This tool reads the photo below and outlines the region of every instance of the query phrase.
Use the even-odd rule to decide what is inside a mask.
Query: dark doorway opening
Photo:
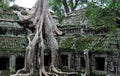
[[[95,58],[95,62],[96,66],[95,69],[98,70],[104,71],[105,63],[105,58],[103,57],[97,57]]]
[[[44,55],[44,64],[45,66],[49,66],[51,60],[51,56],[49,55]]]
[[[68,55],[61,55],[61,61],[63,66],[68,66]]]
[[[81,64],[81,68],[85,68],[85,62],[84,57],[81,57],[80,64]]]
[[[0,70],[9,70],[9,58],[0,58]]]
[[[16,70],[22,69],[24,66],[24,58],[22,57],[17,57],[16,60]]]
[[[7,31],[7,29],[0,27],[0,33],[1,35],[5,35]]]

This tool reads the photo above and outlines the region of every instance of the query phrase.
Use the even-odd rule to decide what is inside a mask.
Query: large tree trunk
[[[48,8],[48,0],[37,0],[36,3],[32,9],[29,13],[29,15],[27,16],[22,15],[20,12],[16,12],[15,10],[15,12],[18,16],[20,20],[24,22],[24,21],[28,21],[33,22],[26,26],[28,27],[30,27],[26,29],[30,30],[28,31],[28,36],[27,37],[29,42],[27,48],[26,47],[25,61],[24,68],[20,70],[18,70],[16,74],[12,76],[27,76],[32,75],[34,71],[33,67],[34,63],[35,47],[39,47],[39,51],[37,52],[38,56],[37,56],[38,58],[37,59],[39,64],[38,69],[39,67],[39,76],[46,75],[44,76],[52,75],[50,74],[57,76],[59,76],[56,74],[71,74],[73,73],[62,72],[57,70],[54,65],[56,57],[56,51],[58,48],[58,44],[54,36],[54,33],[58,35],[62,35],[63,33],[59,30],[55,24],[55,22],[53,20]],[[45,71],[44,62],[44,56],[45,44],[45,40],[48,44],[48,45],[51,50],[51,63],[50,68],[51,72],[50,73]],[[34,31],[30,29],[29,28],[35,28],[35,30]],[[24,72],[26,74],[23,74],[23,70]],[[33,32],[29,32],[31,30]],[[31,37],[33,34],[33,38]],[[38,46],[37,45],[38,43]],[[52,72],[54,73],[51,73]]]
[[[35,47],[37,46],[39,49],[37,53],[38,54],[38,58],[37,58],[39,65],[39,76],[46,75],[44,76],[48,76],[52,74],[53,75],[58,76],[58,74],[77,74],[74,72],[70,73],[58,71],[54,65],[56,57],[56,52],[58,48],[58,44],[57,41],[54,36],[54,33],[58,35],[62,35],[63,33],[59,30],[55,24],[49,11],[48,4],[48,0],[37,0],[35,5],[34,6],[31,11],[30,11],[28,16],[23,16],[20,12],[16,12],[20,20],[24,22],[24,21],[28,21],[33,22],[28,25],[27,26],[29,31],[28,30],[28,36],[27,36],[29,43],[26,49],[25,60],[25,64],[23,65],[25,65],[23,69],[17,71],[17,72],[14,76],[20,75],[23,76],[28,75],[32,75],[34,70],[33,66],[34,64],[35,51],[36,51]],[[46,72],[45,70],[44,63],[44,59],[45,41],[48,43],[48,47],[50,48],[51,52],[51,63],[50,68],[51,72]],[[23,71],[24,71],[28,74],[19,74]],[[35,30],[34,31],[28,28],[35,28]],[[33,32],[29,32],[31,30]],[[38,47],[37,45],[38,43]],[[34,37],[31,37],[32,36]]]

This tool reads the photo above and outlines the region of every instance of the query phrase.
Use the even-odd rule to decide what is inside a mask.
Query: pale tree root
[[[32,73],[26,71],[25,68],[19,70],[15,73],[17,74],[13,74],[9,76],[32,76]]]
[[[41,75],[48,76],[60,76],[58,74],[50,72],[47,72],[43,69],[41,69],[39,73],[39,76],[43,76]]]
[[[43,75],[46,76],[53,76],[66,75],[75,75],[79,73],[76,72],[50,72],[42,71],[38,73],[42,73],[38,75],[41,76]]]
[[[39,71],[39,76],[53,76],[66,75],[75,75],[79,73],[77,72],[63,72],[59,70],[59,71],[54,67],[55,68],[51,68],[50,72],[45,71],[44,65]]]
[[[49,71],[57,75],[75,75],[79,73],[77,72],[63,72],[59,69],[58,69],[53,65],[55,64],[51,64],[49,68]]]
[[[34,7],[36,8],[32,8],[33,12],[29,17],[29,18],[22,15],[20,14],[22,13],[16,12],[20,20],[22,21],[26,20],[31,21],[33,22],[27,26],[30,27],[30,26],[35,28],[34,32],[35,34],[35,35],[32,40],[29,35],[28,37],[28,41],[29,41],[28,47],[29,45],[27,53],[28,52],[27,54],[26,52],[25,63],[25,69],[24,69],[20,71],[20,70],[14,75],[12,76],[31,76],[32,70],[30,69],[33,69],[33,63],[34,59],[33,61],[34,55],[33,57],[35,50],[35,46],[37,46],[37,43],[40,44],[39,47],[41,53],[40,54],[38,58],[39,58],[39,62],[40,66],[39,71],[39,76],[57,76],[67,74],[78,74],[75,72],[62,72],[57,70],[54,66],[55,61],[56,57],[55,58],[56,54],[55,53],[58,48],[58,44],[54,36],[54,33],[58,35],[64,35],[57,27],[54,22],[50,13],[48,10],[48,0],[37,0],[37,1]],[[51,66],[51,72],[47,72],[45,71],[44,62],[44,52],[45,46],[44,41],[43,37],[44,38],[48,41],[48,45],[50,48],[52,53],[51,54],[52,57],[50,58],[52,59],[51,64],[52,68]],[[27,74],[19,74],[23,71],[25,71]],[[31,72],[29,73],[26,72],[26,71]]]
[[[25,74],[15,74],[9,76],[33,76],[29,73]]]
[[[51,70],[52,72],[57,74],[61,75],[65,74],[63,75],[71,75],[75,74],[75,75],[79,73],[77,72],[63,72],[59,70],[58,70],[54,67],[52,67]]]
[[[35,36],[31,42],[31,40],[29,36],[28,35],[29,44],[27,48],[26,49],[26,58],[25,56],[26,60],[25,58],[25,64],[24,68],[17,71],[16,74],[10,75],[11,76],[32,76],[33,74],[33,62],[34,50],[36,42],[38,39],[38,32],[36,32]]]

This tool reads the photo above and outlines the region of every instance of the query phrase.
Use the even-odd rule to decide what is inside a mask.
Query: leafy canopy
[[[7,9],[9,6],[9,2],[16,1],[14,0],[0,0],[0,9]]]
[[[119,25],[116,23],[116,19],[119,18],[120,18],[120,0],[97,0],[96,2],[92,1],[88,3],[86,8],[85,11],[85,15],[89,20],[89,24],[87,25],[91,25],[95,27],[96,28],[100,27],[104,27],[110,30],[115,30],[113,29]]]

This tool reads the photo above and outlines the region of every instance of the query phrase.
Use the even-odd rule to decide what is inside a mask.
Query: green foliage
[[[79,7],[77,6],[82,6],[88,2],[88,0],[65,0],[66,2],[66,4],[64,4],[63,0],[50,0],[49,4],[52,9],[53,10],[54,10],[56,16],[57,14],[58,18],[58,19],[60,23],[61,23],[64,18],[66,13],[72,13],[69,11],[74,11],[75,9],[80,9],[80,7],[78,8]],[[68,7],[68,9],[65,9],[65,7]],[[67,12],[67,10],[68,10],[68,11]]]
[[[112,30],[113,32],[113,29],[117,26],[116,22],[116,18],[119,17],[120,17],[120,7],[119,9],[120,5],[120,0],[106,0],[101,6],[98,5],[94,2],[92,2],[88,3],[88,4],[85,10],[85,15],[89,20],[89,25],[91,25],[96,28],[97,27],[102,27],[100,26],[106,27],[111,31]]]
[[[104,49],[103,45],[105,40],[106,39],[102,40],[94,45],[92,49],[93,50],[99,52],[103,51]]]
[[[62,1],[60,0],[50,0],[49,5],[50,5],[50,9],[51,7],[52,9],[55,13],[56,16],[57,14],[59,22],[61,23],[65,16],[64,11],[62,7]]]
[[[13,73],[15,72],[15,69],[14,68],[10,66],[9,70],[11,70],[8,72]]]
[[[40,73],[36,72],[32,75],[35,76],[39,76],[39,74]]]
[[[114,9],[120,9],[120,0],[107,0],[106,4],[108,5],[109,8]],[[107,2],[108,2],[109,3],[107,3]]]
[[[14,2],[16,0],[0,0],[0,9],[7,10],[8,10],[9,4],[10,2]]]
[[[75,44],[77,45],[75,45],[77,49],[79,49],[83,50],[87,48],[88,48],[88,44],[90,44],[92,42],[93,38],[94,37],[88,37],[84,38],[79,38],[77,39]]]
[[[13,51],[15,50],[18,51],[24,50],[27,44],[26,45],[27,41],[26,43],[26,38],[13,37],[1,36],[0,39],[0,51]],[[13,49],[14,49],[14,50],[13,50]]]
[[[81,76],[81,72],[77,72],[79,73],[75,76]]]
[[[67,38],[62,42],[61,47],[64,48],[71,48],[72,47],[73,37],[69,37]]]
[[[9,2],[8,0],[0,0],[0,9],[4,9],[8,8]]]
[[[13,15],[13,9],[9,7],[10,0],[0,0],[0,12],[4,12],[2,16],[1,14],[1,16],[5,17],[3,15],[7,14],[12,14],[13,17],[14,13]],[[8,17],[9,16],[6,17],[7,19]],[[12,15],[8,15],[10,16]],[[11,1],[12,1],[13,0],[11,0]]]

